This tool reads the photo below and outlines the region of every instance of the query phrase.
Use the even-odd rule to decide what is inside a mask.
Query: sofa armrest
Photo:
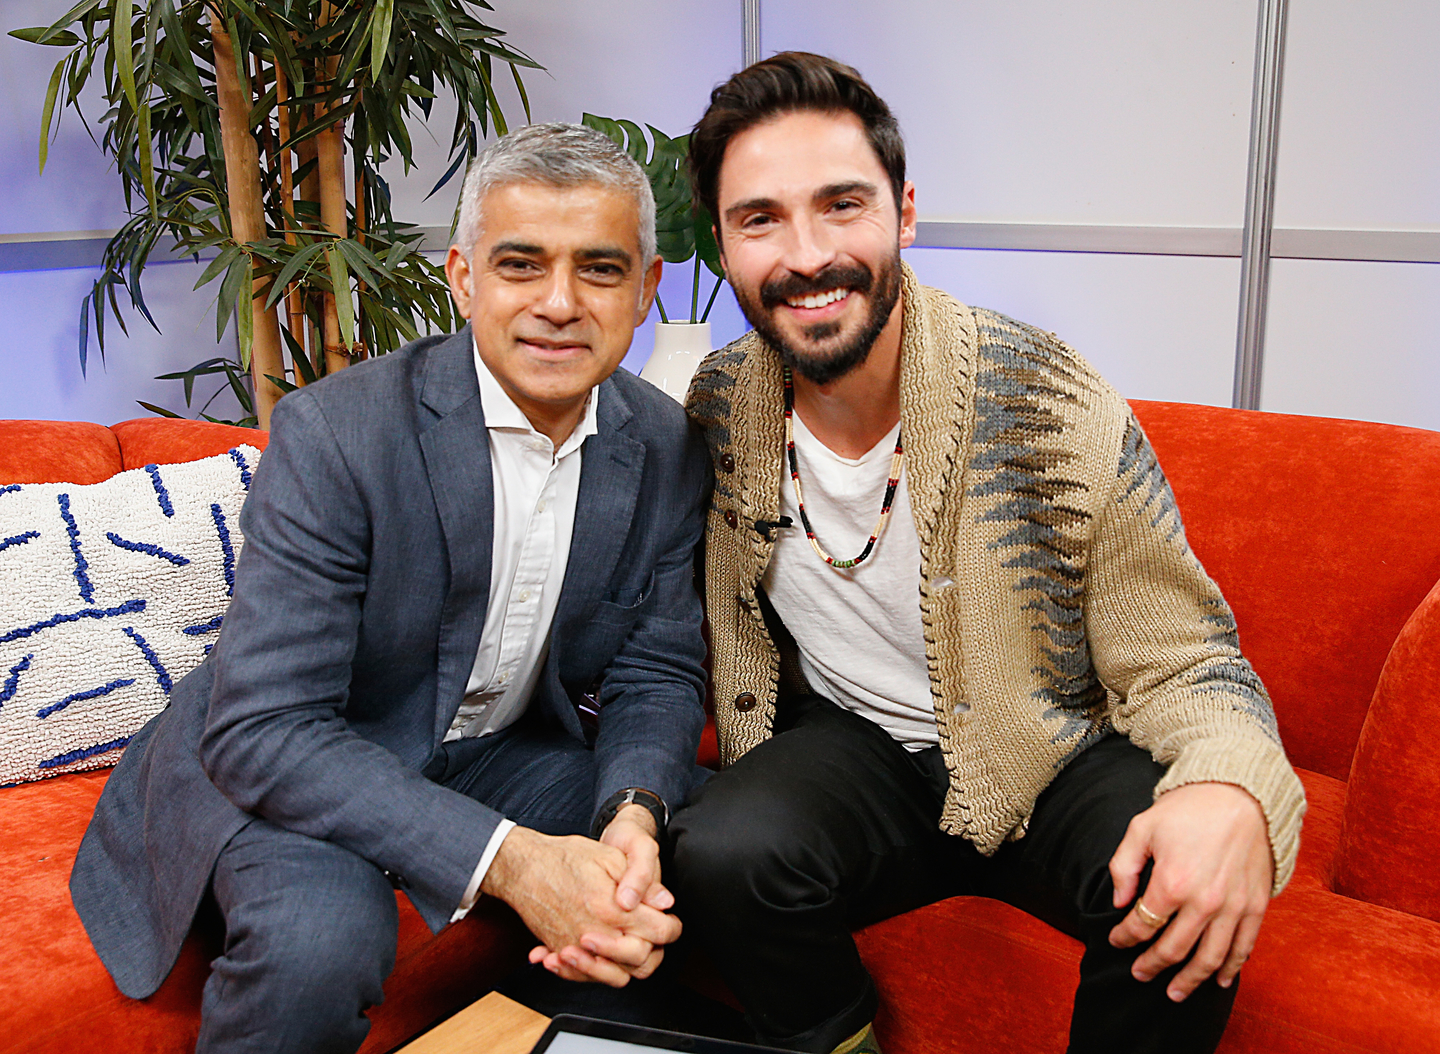
[[[1351,769],[1335,871],[1336,891],[1348,896],[1440,922],[1440,826],[1435,823],[1435,794],[1440,785],[1440,585],[1438,581],[1403,627],[1386,660],[1360,736]]]

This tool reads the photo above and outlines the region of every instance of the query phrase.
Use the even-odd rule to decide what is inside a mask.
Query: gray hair
[[[642,267],[648,265],[656,256],[655,205],[652,189],[642,168],[602,132],[577,124],[557,122],[529,125],[505,135],[486,148],[471,165],[464,182],[457,231],[457,245],[468,260],[481,233],[481,202],[492,188],[506,184],[535,183],[560,188],[593,185],[622,190],[634,196],[639,212],[638,237]]]

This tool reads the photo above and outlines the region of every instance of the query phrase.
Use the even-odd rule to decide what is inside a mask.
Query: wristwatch
[[[663,799],[653,792],[642,788],[627,788],[613,794],[603,802],[591,825],[590,836],[597,840],[623,807],[632,804],[639,805],[651,813],[656,825],[656,839],[664,838],[670,816],[668,807]]]

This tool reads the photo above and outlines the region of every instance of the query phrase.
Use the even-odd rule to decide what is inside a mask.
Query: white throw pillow
[[[233,587],[235,560],[243,543],[237,520],[261,451],[242,445],[224,454],[188,463],[144,466],[93,485],[33,484],[0,486],[0,786],[114,764],[128,740],[165,705],[174,685],[201,662],[215,642]]]

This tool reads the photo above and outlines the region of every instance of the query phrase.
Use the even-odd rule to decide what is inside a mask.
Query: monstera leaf
[[[714,236],[712,218],[702,204],[694,199],[686,167],[689,135],[672,138],[648,124],[649,139],[636,123],[585,113],[582,119],[584,124],[605,134],[635,160],[645,172],[650,182],[656,205],[657,251],[666,263],[681,264],[696,258],[690,322],[697,321],[700,270],[702,262],[717,279],[704,312],[698,320],[704,321],[723,277],[719,249]]]

